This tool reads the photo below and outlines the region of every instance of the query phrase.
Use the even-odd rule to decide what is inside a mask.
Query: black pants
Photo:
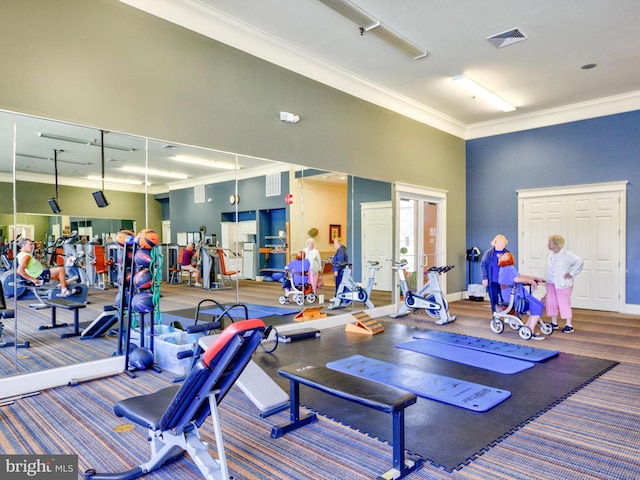
[[[343,274],[343,270],[341,269],[339,269],[335,278],[335,287],[336,293],[337,293],[339,286],[342,281]]]
[[[503,303],[501,296],[501,288],[499,283],[493,282],[489,282],[487,289],[489,295],[491,306],[492,312],[495,312],[498,305],[502,305]]]

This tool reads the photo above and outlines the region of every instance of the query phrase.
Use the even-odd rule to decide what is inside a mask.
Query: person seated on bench
[[[516,298],[514,302],[514,307],[520,302],[522,304],[516,307],[517,313],[525,313],[528,309],[529,313],[529,317],[526,323],[532,333],[531,339],[538,340],[544,340],[545,336],[535,333],[535,328],[543,312],[544,307],[542,301],[534,297],[531,293],[524,285],[530,284],[534,291],[539,283],[544,283],[544,279],[529,275],[520,274],[514,266],[515,262],[513,255],[509,252],[505,252],[498,258],[499,272],[498,280],[500,284],[509,288],[502,288],[502,300],[508,304],[512,286],[516,283]]]
[[[58,297],[67,297],[72,293],[68,290],[66,282],[66,273],[64,267],[59,266],[46,269],[38,260],[33,257],[32,253],[34,246],[34,242],[28,239],[23,239],[18,242],[19,252],[17,256],[18,265],[16,273],[27,281],[31,282],[36,286],[42,285],[52,279],[59,281],[61,291]]]
[[[194,244],[189,244],[183,251],[183,255],[180,261],[180,270],[188,272],[189,278],[190,280],[191,273],[194,273],[195,284],[196,288],[202,286],[200,282],[200,270],[195,266],[192,263],[197,256],[197,252],[194,250],[195,248]]]

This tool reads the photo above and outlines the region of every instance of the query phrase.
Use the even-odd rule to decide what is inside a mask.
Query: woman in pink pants
[[[548,242],[548,247],[551,252],[548,260],[546,272],[546,312],[551,318],[551,322],[554,329],[558,329],[557,317],[559,313],[561,318],[565,320],[565,326],[562,333],[573,333],[572,320],[571,295],[573,288],[573,277],[582,271],[584,263],[582,259],[575,254],[565,249],[564,250],[565,240],[561,235],[555,234],[549,237]]]

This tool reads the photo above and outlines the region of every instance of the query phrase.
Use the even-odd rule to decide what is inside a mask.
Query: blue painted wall
[[[194,200],[193,187],[169,192],[169,206],[165,205],[166,200],[159,199],[163,202],[163,219],[171,219],[172,242],[176,242],[177,232],[183,232],[198,231],[201,225],[207,225],[207,234],[215,234],[219,242],[221,238],[220,221],[233,221],[235,217],[235,206],[229,204],[229,197],[235,193],[235,181],[205,185],[205,202],[196,204]],[[285,204],[284,195],[266,197],[266,191],[265,176],[238,180],[238,194],[240,198],[238,208],[240,220],[257,220],[257,210],[284,208]],[[288,192],[288,173],[284,171],[281,175],[282,192]],[[259,235],[265,235],[270,233],[259,232]],[[171,215],[165,218],[165,212]]]
[[[466,146],[467,164],[467,247],[475,245],[485,252],[496,233],[504,233],[509,240],[509,248],[517,253],[517,189],[553,187],[628,180],[627,194],[626,283],[626,300],[628,304],[640,304],[640,262],[640,174],[640,111],[627,113],[468,141]],[[479,265],[474,264],[472,270],[472,283],[480,283]]]

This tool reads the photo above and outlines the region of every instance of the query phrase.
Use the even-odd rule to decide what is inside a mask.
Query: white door
[[[374,290],[391,291],[393,283],[393,272],[391,268],[392,250],[392,209],[391,202],[372,202],[361,204],[361,222],[362,230],[361,234],[362,258],[362,285],[366,285],[369,274],[367,266],[367,261],[376,261],[383,266],[376,272]]]
[[[162,243],[167,244],[171,243],[171,224],[170,220],[165,220],[163,221],[162,222]]]
[[[624,216],[626,201],[626,181],[612,184],[589,185],[552,190],[547,189],[519,191],[519,222],[521,234],[519,246],[519,268],[524,273],[544,276],[548,256],[547,237],[556,232],[565,238],[567,248],[583,258],[585,262],[583,272],[576,277],[572,299],[572,305],[577,308],[620,312],[624,299],[625,282],[624,275],[624,241],[626,237]]]

